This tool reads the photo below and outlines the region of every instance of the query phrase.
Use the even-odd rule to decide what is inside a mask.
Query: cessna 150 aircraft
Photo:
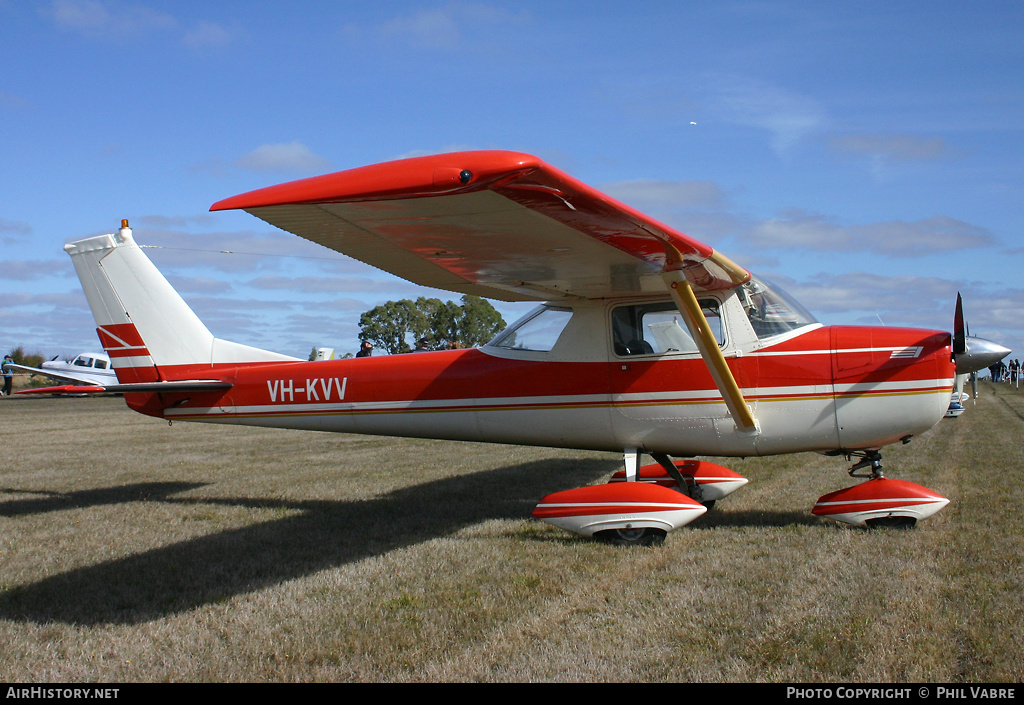
[[[42,362],[40,368],[17,364],[10,364],[12,368],[34,375],[42,375],[66,384],[21,390],[17,394],[43,393],[58,394],[82,394],[99,391],[106,386],[117,383],[116,373],[110,362],[110,358],[104,353],[86,352],[78,355],[70,361],[53,360]]]
[[[788,296],[705,245],[610,198],[529,154],[487,151],[444,154],[385,163],[274,186],[220,201],[210,210],[243,209],[272,224],[421,285],[502,300],[545,302],[481,348],[408,355],[309,362],[215,338],[136,245],[126,220],[119,232],[67,244],[119,382],[106,390],[123,392],[131,409],[165,419],[613,451],[623,455],[624,469],[607,484],[558,492],[542,499],[533,514],[562,528],[623,543],[656,543],[747,481],[739,475],[693,456],[747,456],[812,451],[859,459],[852,471],[869,467],[868,481],[820,498],[813,513],[854,524],[908,524],[937,512],[949,500],[919,485],[882,476],[879,448],[924,433],[947,411],[955,378],[1008,353],[1003,347],[964,335],[961,314],[954,333],[900,328],[824,327]],[[640,467],[642,453],[657,462]]]

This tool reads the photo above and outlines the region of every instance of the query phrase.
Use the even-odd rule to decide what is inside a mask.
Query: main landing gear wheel
[[[906,516],[893,516],[891,517],[882,517],[866,520],[865,524],[870,528],[875,529],[911,529],[915,527],[917,519]]]
[[[613,545],[626,546],[648,546],[659,545],[663,543],[667,532],[663,530],[651,528],[625,528],[621,529],[613,529],[597,532],[594,537]]]

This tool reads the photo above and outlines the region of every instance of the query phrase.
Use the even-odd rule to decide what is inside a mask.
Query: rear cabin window
[[[672,301],[616,307],[612,313],[613,342],[615,354],[621,356],[674,353],[697,353],[698,348],[686,327],[681,314]],[[718,300],[708,299],[699,301],[704,314],[707,319],[713,335],[720,345],[724,344],[724,334]]]

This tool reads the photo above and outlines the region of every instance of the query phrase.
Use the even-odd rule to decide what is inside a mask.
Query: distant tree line
[[[46,358],[40,353],[26,353],[23,346],[20,345],[8,351],[15,363],[38,368]]]
[[[39,352],[31,353],[26,353],[24,347],[20,345],[11,349],[8,353],[16,364],[39,368],[44,361],[48,359]],[[27,378],[19,372],[16,376],[15,386],[23,388],[49,386],[54,384],[53,380],[41,375],[33,375]]]
[[[462,297],[460,303],[432,298],[420,297],[414,301],[410,300],[389,301],[362,314],[360,318],[360,339],[369,341],[378,349],[394,354],[411,352],[416,341],[422,338],[430,339],[430,349],[443,349],[451,347],[473,347],[487,342],[505,327],[505,321],[487,299],[467,294]]]

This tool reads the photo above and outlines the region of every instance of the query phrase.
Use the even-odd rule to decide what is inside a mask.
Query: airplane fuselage
[[[587,302],[548,308],[566,312],[568,322],[545,351],[493,344],[474,349],[313,362],[286,362],[162,370],[176,377],[215,377],[232,383],[228,391],[128,395],[129,404],[141,412],[169,419],[342,432],[617,451],[628,448],[676,455],[750,456],[805,451],[825,451],[876,448],[925,431],[941,419],[948,406],[954,376],[949,333],[914,329],[823,326],[813,323],[779,335],[758,338],[732,295],[703,299],[721,318],[722,351],[759,425],[755,431],[738,429],[698,352],[682,350],[655,351],[627,349],[615,339],[616,302]]]

